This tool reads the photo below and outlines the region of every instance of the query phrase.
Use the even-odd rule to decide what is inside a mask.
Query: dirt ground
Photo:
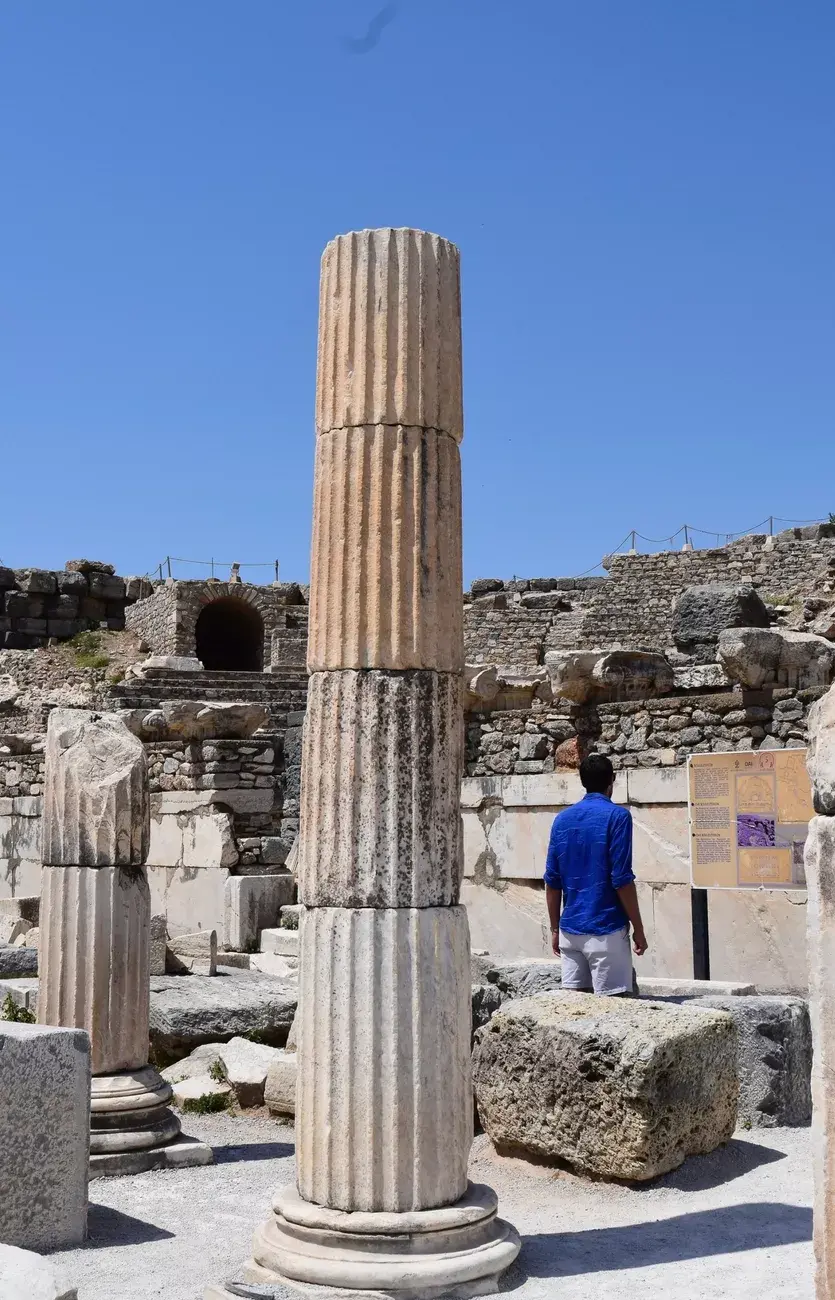
[[[810,1140],[809,1129],[739,1132],[729,1145],[707,1157],[690,1158],[681,1169],[644,1188],[595,1183],[495,1155],[485,1137],[475,1139],[470,1178],[491,1184],[499,1193],[501,1214],[515,1224],[524,1241],[520,1259],[504,1280],[503,1291],[519,1300],[622,1300],[627,1297],[656,1300],[813,1300]],[[247,1254],[253,1226],[267,1215],[272,1190],[293,1178],[293,1130],[266,1118],[218,1115],[188,1118],[187,1131],[214,1145],[216,1160],[214,1167],[92,1182],[90,1188],[89,1241],[81,1248],[51,1256],[64,1279],[78,1288],[79,1300],[200,1300],[204,1285],[232,1277]]]

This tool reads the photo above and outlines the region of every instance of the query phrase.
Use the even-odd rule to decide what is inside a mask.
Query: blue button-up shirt
[[[560,929],[573,934],[607,934],[621,929],[628,924],[628,918],[615,890],[635,880],[632,868],[632,818],[627,808],[614,804],[606,795],[588,792],[581,801],[558,814],[552,825],[545,874],[545,883],[563,894]]]

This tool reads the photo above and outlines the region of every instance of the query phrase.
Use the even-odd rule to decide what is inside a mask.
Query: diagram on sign
[[[805,888],[804,849],[809,820],[814,814],[804,749],[692,755],[689,761],[689,795],[692,884],[699,888]]]

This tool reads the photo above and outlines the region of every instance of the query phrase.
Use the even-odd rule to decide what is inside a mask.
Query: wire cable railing
[[[184,565],[209,569],[208,577],[213,579],[218,578],[228,570],[228,581],[239,581],[241,569],[271,569],[273,576],[267,581],[279,583],[280,568],[278,559],[267,562],[232,562],[211,558],[207,560],[195,560],[167,555],[161,563],[144,574],[147,579],[162,581],[166,579],[183,578],[182,574],[175,571],[174,565]]]

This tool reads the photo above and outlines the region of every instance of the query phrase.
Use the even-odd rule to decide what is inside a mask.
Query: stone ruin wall
[[[669,650],[672,645],[673,600],[688,587],[712,583],[749,584],[777,611],[778,625],[801,629],[832,600],[835,587],[835,526],[821,525],[811,529],[794,529],[773,538],[763,535],[747,536],[723,548],[638,555],[619,554],[605,557],[604,565],[610,576],[585,578],[478,579],[465,596],[465,643],[468,663],[542,664],[547,650],[583,648]]]
[[[68,562],[65,570],[55,571],[33,568],[12,569],[0,566],[0,648],[30,650],[45,646],[50,639],[67,640],[83,631],[101,628],[116,631],[124,630],[126,610],[131,604],[150,593],[150,584],[144,578],[122,578],[114,573],[113,566],[83,560]]]

